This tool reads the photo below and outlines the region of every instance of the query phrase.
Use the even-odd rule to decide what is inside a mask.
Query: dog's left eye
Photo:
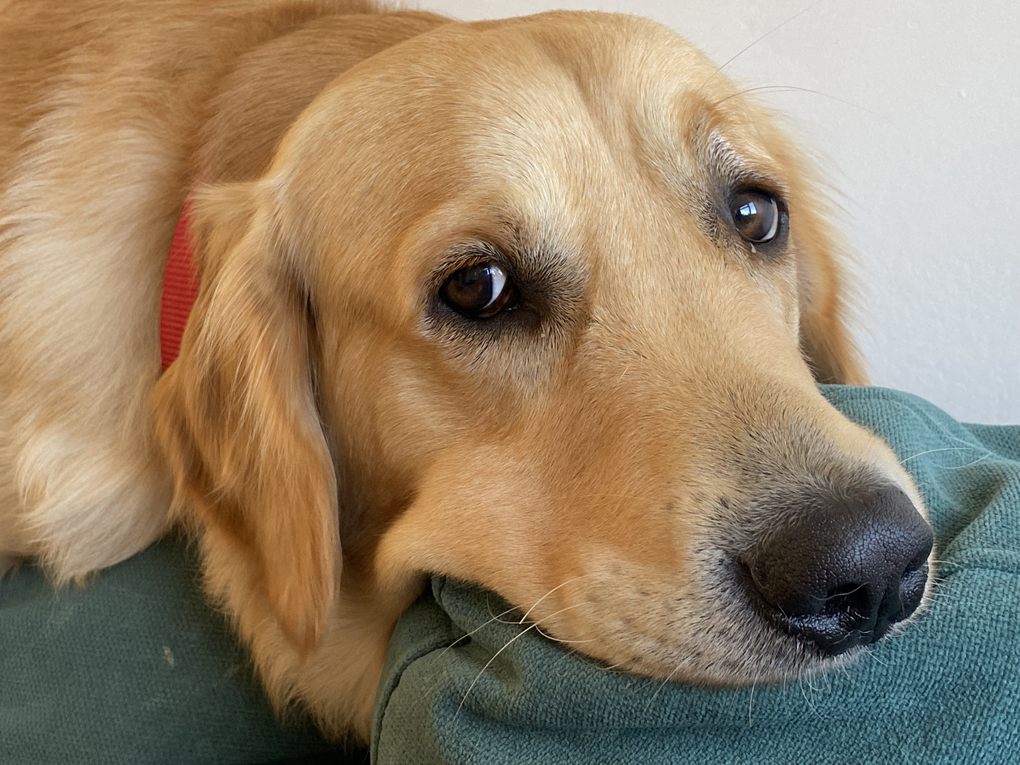
[[[771,241],[777,236],[781,217],[777,200],[772,195],[760,190],[748,189],[735,193],[731,199],[730,210],[734,226],[742,238],[753,244],[763,244]]]
[[[484,319],[491,318],[512,304],[514,290],[505,270],[495,263],[488,261],[461,268],[452,274],[441,287],[441,296],[448,305],[460,313],[471,318]]]

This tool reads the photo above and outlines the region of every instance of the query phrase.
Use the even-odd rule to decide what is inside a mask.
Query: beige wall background
[[[856,333],[874,383],[919,393],[961,420],[1020,424],[1020,2],[1014,0],[980,2],[901,0],[689,0],[680,3],[651,0],[420,0],[416,6],[468,20],[529,14],[557,8],[626,12],[657,19],[695,43],[720,64],[736,56],[724,71],[749,87],[765,87],[759,98],[792,117],[793,130],[824,158],[822,165],[844,209],[841,226],[856,251],[860,299]]]

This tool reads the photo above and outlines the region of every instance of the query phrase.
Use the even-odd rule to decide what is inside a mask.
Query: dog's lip
[[[729,625],[715,635],[714,641],[705,643],[697,619],[675,621],[669,631],[649,630],[644,619],[625,620],[628,634],[610,633],[598,650],[582,651],[594,659],[622,670],[658,681],[669,680],[682,684],[706,687],[748,687],[754,684],[780,684],[833,668],[858,655],[866,646],[855,646],[838,656],[831,655],[779,628],[754,606],[741,584],[738,555],[724,552],[722,547],[711,543],[700,546],[699,557],[712,560],[703,589],[711,594],[700,599],[705,614]],[[669,586],[648,588],[666,596]],[[557,630],[543,627],[555,636],[571,639],[573,635],[557,636]]]

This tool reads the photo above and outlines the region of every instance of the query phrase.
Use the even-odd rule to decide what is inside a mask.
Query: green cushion
[[[516,625],[490,618],[508,607],[495,595],[439,578],[397,625],[377,700],[372,755],[378,765],[449,763],[875,763],[1003,763],[1020,761],[1020,427],[963,425],[916,397],[886,389],[825,387],[828,399],[854,420],[885,437],[905,462],[929,505],[939,547],[940,581],[933,607],[904,634],[884,642],[847,669],[788,686],[736,690],[667,685],[605,670]]]
[[[225,618],[205,605],[197,586],[197,561],[180,540],[165,540],[130,560],[100,573],[86,588],[72,586],[55,593],[37,568],[25,567],[0,583],[0,763],[6,765],[57,764],[194,765],[271,762],[289,758],[307,758],[331,750],[305,718],[295,714],[283,725],[276,720],[244,654],[230,637]],[[367,758],[354,756],[350,762],[364,762]]]

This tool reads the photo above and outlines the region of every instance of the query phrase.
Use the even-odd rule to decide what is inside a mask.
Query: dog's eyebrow
[[[498,259],[510,269],[517,284],[531,295],[567,308],[583,301],[589,280],[589,264],[578,250],[578,246],[565,241],[552,229],[541,221],[517,216],[502,210],[491,217],[492,225],[468,235],[449,249],[443,263],[434,274],[434,278],[441,279],[464,264],[487,254]]]
[[[559,241],[539,224],[535,225],[518,220],[506,220],[502,228],[500,236],[495,243],[518,271],[521,278],[555,292],[558,298],[572,302],[582,300],[588,279],[588,271],[582,258],[572,252],[572,248]]]
[[[776,174],[764,167],[762,161],[757,161],[737,149],[732,142],[717,129],[713,129],[709,134],[706,144],[706,158],[717,175],[732,187],[744,185],[760,185],[777,194],[785,197],[788,192],[787,185],[778,178]]]

